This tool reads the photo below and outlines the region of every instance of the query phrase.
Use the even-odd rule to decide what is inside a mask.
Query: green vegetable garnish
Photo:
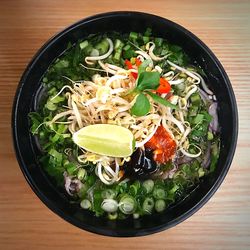
[[[145,115],[149,112],[150,108],[150,103],[147,97],[142,93],[141,93],[136,97],[136,101],[135,103],[132,107],[131,109],[131,113],[136,116],[141,116]]]

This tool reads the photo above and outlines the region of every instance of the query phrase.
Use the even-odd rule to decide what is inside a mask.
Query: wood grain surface
[[[110,0],[106,1],[96,0],[57,1],[49,0],[38,1],[16,0],[0,0],[0,7],[0,162],[0,249],[111,249],[212,249],[250,249],[250,124],[250,20],[250,1],[213,0],[207,1],[166,1],[160,0],[136,1],[132,0],[120,1]],[[47,39],[67,26],[80,19],[94,14],[114,10],[135,10],[153,13],[170,19],[182,25],[191,31],[204,41],[213,51],[225,67],[233,86],[237,98],[240,121],[240,129],[237,149],[232,166],[225,180],[219,189],[209,202],[193,216],[177,226],[169,230],[145,237],[125,239],[100,236],[81,230],[64,221],[48,209],[35,195],[25,180],[16,161],[13,149],[10,126],[12,102],[18,82],[23,71],[33,55]]]

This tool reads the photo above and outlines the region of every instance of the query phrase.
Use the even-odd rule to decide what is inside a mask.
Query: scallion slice
[[[148,193],[152,192],[154,185],[154,181],[150,179],[146,180],[142,183],[144,184],[142,184],[146,191]]]
[[[91,202],[87,199],[85,199],[81,201],[80,206],[84,209],[89,209],[91,206]]]
[[[142,205],[142,208],[145,213],[150,214],[151,214],[154,207],[154,199],[150,197],[147,197],[144,201]]]
[[[157,212],[161,212],[165,210],[166,206],[166,202],[164,200],[160,199],[161,200],[157,200],[155,203],[155,209]]]
[[[104,199],[101,205],[101,207],[105,212],[112,213],[116,212],[118,208],[118,204],[116,200],[112,199]]]
[[[165,199],[166,195],[166,191],[165,193],[164,189],[160,188],[155,188],[153,191],[153,195],[155,199]]]
[[[135,199],[131,196],[127,195],[124,195],[121,199],[119,204],[119,208],[122,213],[127,214],[132,214],[136,209],[136,203]]]

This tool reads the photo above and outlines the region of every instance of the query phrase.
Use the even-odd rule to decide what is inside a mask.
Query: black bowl
[[[14,101],[12,119],[13,138],[17,158],[24,176],[37,196],[53,211],[67,221],[83,229],[100,234],[112,236],[139,236],[154,233],[171,227],[185,220],[205,204],[218,188],[222,182],[229,169],[236,147],[238,128],[237,106],[231,84],[221,64],[208,47],[193,34],[175,23],[154,15],[136,12],[111,12],[90,17],[80,21],[67,28],[52,38],[39,50],[25,70],[18,87]],[[60,191],[43,170],[37,160],[38,149],[30,132],[30,125],[28,117],[29,112],[34,110],[41,79],[48,67],[66,48],[69,41],[73,44],[79,39],[87,36],[92,33],[108,31],[117,31],[127,33],[131,31],[143,32],[148,27],[152,27],[154,36],[166,38],[171,42],[182,47],[194,63],[200,65],[206,73],[209,82],[217,97],[219,105],[218,117],[221,128],[221,150],[217,167],[214,174],[205,179],[186,199],[163,213],[143,217],[136,220],[130,219],[122,221],[109,221],[103,218],[95,217],[92,213],[82,210],[76,205],[70,203],[68,197]]]

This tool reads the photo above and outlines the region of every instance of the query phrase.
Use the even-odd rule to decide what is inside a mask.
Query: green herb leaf
[[[132,106],[131,110],[131,114],[137,116],[141,116],[145,115],[149,112],[150,108],[150,103],[148,99],[144,94],[141,93],[137,96],[135,104]]]
[[[160,77],[160,76],[159,72],[142,72],[141,74],[140,72],[137,83],[137,87],[135,87],[141,91],[149,89],[157,89],[159,85]]]
[[[169,107],[173,109],[178,109],[178,106],[175,105],[171,103],[165,99],[159,96],[158,95],[148,91],[146,93],[150,95],[153,99],[155,101],[165,106]]]

